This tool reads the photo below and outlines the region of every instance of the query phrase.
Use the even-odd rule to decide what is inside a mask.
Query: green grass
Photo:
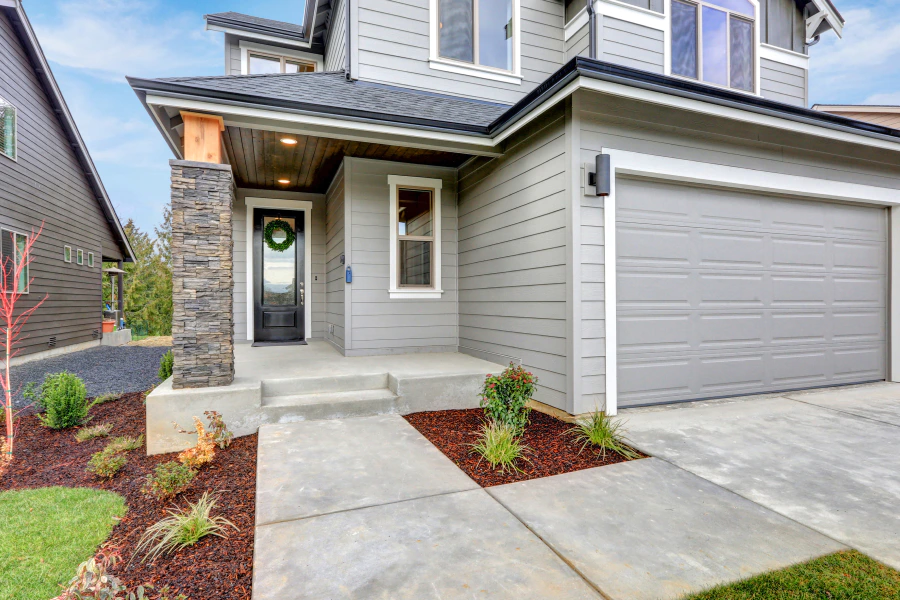
[[[781,570],[763,574],[733,584],[717,587],[702,593],[687,596],[684,600],[881,600],[900,597],[900,573],[856,551],[846,551],[829,555]]]
[[[126,511],[124,499],[115,493],[87,488],[50,487],[30,490],[19,490],[0,492],[0,598],[14,598],[18,600],[45,600],[56,596],[61,592],[60,584],[65,584],[75,575],[78,565],[92,556],[101,543],[106,540],[116,522],[114,517],[122,517]]]

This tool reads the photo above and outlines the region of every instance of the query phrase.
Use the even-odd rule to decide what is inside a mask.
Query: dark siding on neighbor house
[[[58,347],[94,340],[93,332],[100,329],[102,257],[121,258],[121,252],[46,94],[8,17],[0,11],[0,95],[18,108],[18,156],[16,162],[0,155],[0,227],[27,233],[45,223],[43,234],[35,247],[31,273],[34,280],[23,306],[31,306],[48,294],[48,299],[26,324],[22,355],[47,350],[50,337],[56,335]],[[63,262],[64,245],[72,246],[73,262],[69,264]],[[75,265],[75,255],[78,248],[84,249],[84,265]],[[96,265],[92,268],[87,266],[87,252],[94,252]]]

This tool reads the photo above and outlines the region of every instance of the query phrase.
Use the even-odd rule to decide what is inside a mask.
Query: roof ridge
[[[170,82],[189,81],[214,80],[241,79],[279,77],[337,75],[344,76],[344,70],[337,71],[324,71],[312,72],[290,73],[274,73],[227,75],[208,75],[186,76],[163,78],[157,78],[157,80]]]

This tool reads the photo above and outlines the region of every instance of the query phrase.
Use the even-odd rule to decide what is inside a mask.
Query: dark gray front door
[[[254,213],[253,243],[254,279],[254,342],[289,342],[302,341],[305,337],[304,304],[307,300],[304,284],[305,244],[304,213],[284,210],[256,209]],[[265,240],[265,228],[274,221],[282,221],[293,231],[295,238],[289,248],[280,249],[271,247]],[[287,236],[277,228],[272,234],[272,241],[277,245],[285,242]]]

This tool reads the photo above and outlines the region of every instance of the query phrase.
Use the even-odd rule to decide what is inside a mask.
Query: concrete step
[[[397,406],[398,397],[388,388],[358,390],[263,397],[262,404],[265,410],[279,414],[279,421],[328,419],[394,413],[398,411]]]
[[[262,383],[262,389],[263,397],[291,396],[324,393],[333,393],[366,390],[376,390],[388,388],[388,373],[377,373],[375,374],[360,374],[308,377],[300,377],[280,379],[265,379]]]

